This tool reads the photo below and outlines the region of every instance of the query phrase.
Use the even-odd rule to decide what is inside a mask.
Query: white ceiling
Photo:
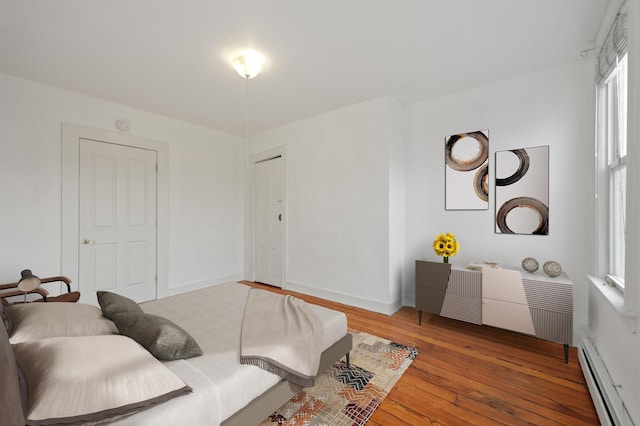
[[[0,71],[235,134],[245,135],[246,82],[230,67],[230,59],[243,48],[256,49],[268,58],[267,68],[249,83],[250,134],[379,96],[390,95],[405,104],[579,60],[581,51],[592,47],[610,0],[151,0],[0,0]]]

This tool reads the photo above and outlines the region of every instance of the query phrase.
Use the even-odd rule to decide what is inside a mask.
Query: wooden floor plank
[[[308,302],[345,312],[349,328],[373,334],[418,349],[419,354],[370,419],[368,425],[516,425],[521,424],[558,425],[598,425],[599,421],[578,362],[576,348],[570,348],[569,362],[565,364],[562,345],[498,328],[475,325],[424,313],[422,325],[418,325],[418,313],[415,309],[406,307],[389,316],[318,298],[245,281],[249,285],[284,294],[291,294]]]

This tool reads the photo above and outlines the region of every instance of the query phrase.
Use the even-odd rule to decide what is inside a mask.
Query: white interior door
[[[254,168],[254,268],[254,281],[282,287],[283,277],[283,182],[282,157],[271,159],[255,163]]]
[[[139,302],[156,299],[156,253],[157,155],[156,151],[84,139],[80,139],[79,214],[79,288],[85,303],[92,303],[96,300],[95,291],[102,290],[116,292]]]

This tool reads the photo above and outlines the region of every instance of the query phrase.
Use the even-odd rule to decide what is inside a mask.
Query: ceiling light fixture
[[[262,66],[264,62],[264,57],[258,52],[250,50],[245,50],[242,54],[236,57],[231,61],[233,68],[237,71],[240,76],[244,78],[246,82],[245,87],[245,140],[248,147],[249,141],[249,80],[257,76],[262,69]]]
[[[232,65],[239,75],[246,79],[250,79],[256,77],[261,72],[264,59],[262,55],[255,51],[247,50],[232,60]]]

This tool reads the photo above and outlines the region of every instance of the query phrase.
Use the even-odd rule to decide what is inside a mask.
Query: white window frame
[[[626,181],[627,159],[627,98],[628,86],[627,81],[628,69],[627,54],[624,54],[610,73],[597,86],[597,111],[596,115],[597,135],[597,160],[598,240],[599,274],[608,283],[624,293],[625,287],[625,262],[626,248],[625,243],[626,221]],[[614,177],[621,174],[623,182],[621,187],[616,188]]]

